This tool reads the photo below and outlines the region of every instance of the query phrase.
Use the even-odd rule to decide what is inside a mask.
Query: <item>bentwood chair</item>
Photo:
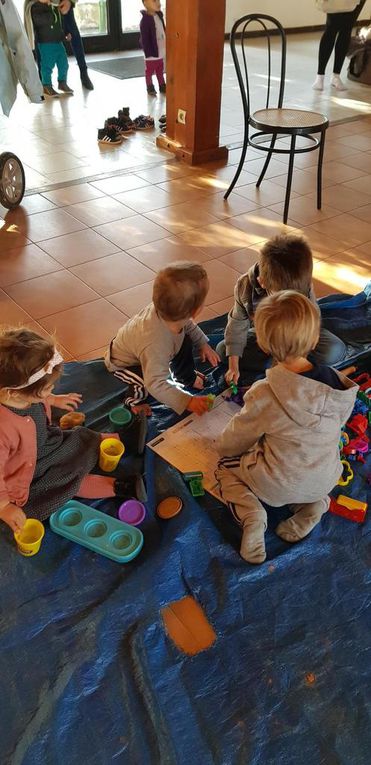
[[[244,164],[248,146],[267,154],[256,187],[260,186],[269,165],[272,155],[289,155],[283,222],[287,223],[295,155],[318,149],[317,186],[317,209],[321,209],[322,185],[322,168],[326,131],[329,124],[328,118],[320,113],[293,108],[284,108],[283,104],[286,72],[286,36],[282,25],[273,17],[263,14],[248,14],[235,22],[231,31],[230,46],[240,89],[244,115],[244,137],[241,157],[234,177],[224,197],[227,199],[238,179]],[[264,97],[265,107],[256,111],[251,111],[250,86],[251,77],[249,73],[246,53],[251,36],[247,34],[251,24],[261,29],[265,40],[267,59],[266,78],[264,82]],[[276,52],[272,50],[271,35],[278,35],[279,45],[278,58]],[[261,84],[262,75],[254,71]],[[308,139],[304,143],[297,140],[301,138]],[[278,77],[273,76],[277,67]],[[272,100],[277,104],[270,106]],[[286,143],[289,138],[289,149]]]

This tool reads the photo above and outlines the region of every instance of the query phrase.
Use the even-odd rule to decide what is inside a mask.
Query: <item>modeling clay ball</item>
[[[84,424],[86,418],[84,413],[80,412],[69,412],[62,416],[59,422],[61,429],[70,429]]]

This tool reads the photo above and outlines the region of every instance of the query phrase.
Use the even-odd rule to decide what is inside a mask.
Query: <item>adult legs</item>
[[[239,458],[224,458],[219,463],[215,475],[218,481],[222,498],[227,504],[234,518],[243,529],[240,553],[243,559],[250,563],[257,564],[262,563],[266,557],[264,536],[267,525],[267,514],[262,504],[245,483],[241,471]]]
[[[326,67],[334,47],[337,34],[339,30],[339,21],[338,17],[345,14],[340,14],[334,13],[332,14],[327,14],[325,29],[320,41],[318,57],[318,75],[324,75]]]
[[[345,13],[335,14],[340,17],[338,23],[338,33],[335,46],[335,52],[333,72],[339,75],[341,71],[348,50],[351,37],[354,16],[354,12]]]
[[[74,9],[71,5],[71,7],[67,14],[62,15],[64,32],[71,35],[71,44],[72,50],[80,70],[80,75],[83,86],[90,90],[94,89],[87,72],[87,65],[83,46],[83,42],[76,21],[74,14]]]

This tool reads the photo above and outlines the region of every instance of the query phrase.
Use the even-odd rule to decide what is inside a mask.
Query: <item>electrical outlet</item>
[[[182,109],[178,109],[178,113],[177,118],[178,123],[185,125],[186,123],[186,111]]]

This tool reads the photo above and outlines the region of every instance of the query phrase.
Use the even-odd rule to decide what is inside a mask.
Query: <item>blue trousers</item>
[[[74,10],[72,5],[68,13],[62,16],[63,29],[66,35],[71,33],[71,46],[78,65],[81,72],[85,71],[87,67],[82,39],[74,16]]]
[[[52,73],[55,65],[57,66],[58,72],[58,82],[65,82],[67,78],[68,62],[66,51],[62,42],[56,42],[54,43],[38,43],[37,45],[40,57],[40,62],[41,80],[43,85],[48,86],[52,86]]]

